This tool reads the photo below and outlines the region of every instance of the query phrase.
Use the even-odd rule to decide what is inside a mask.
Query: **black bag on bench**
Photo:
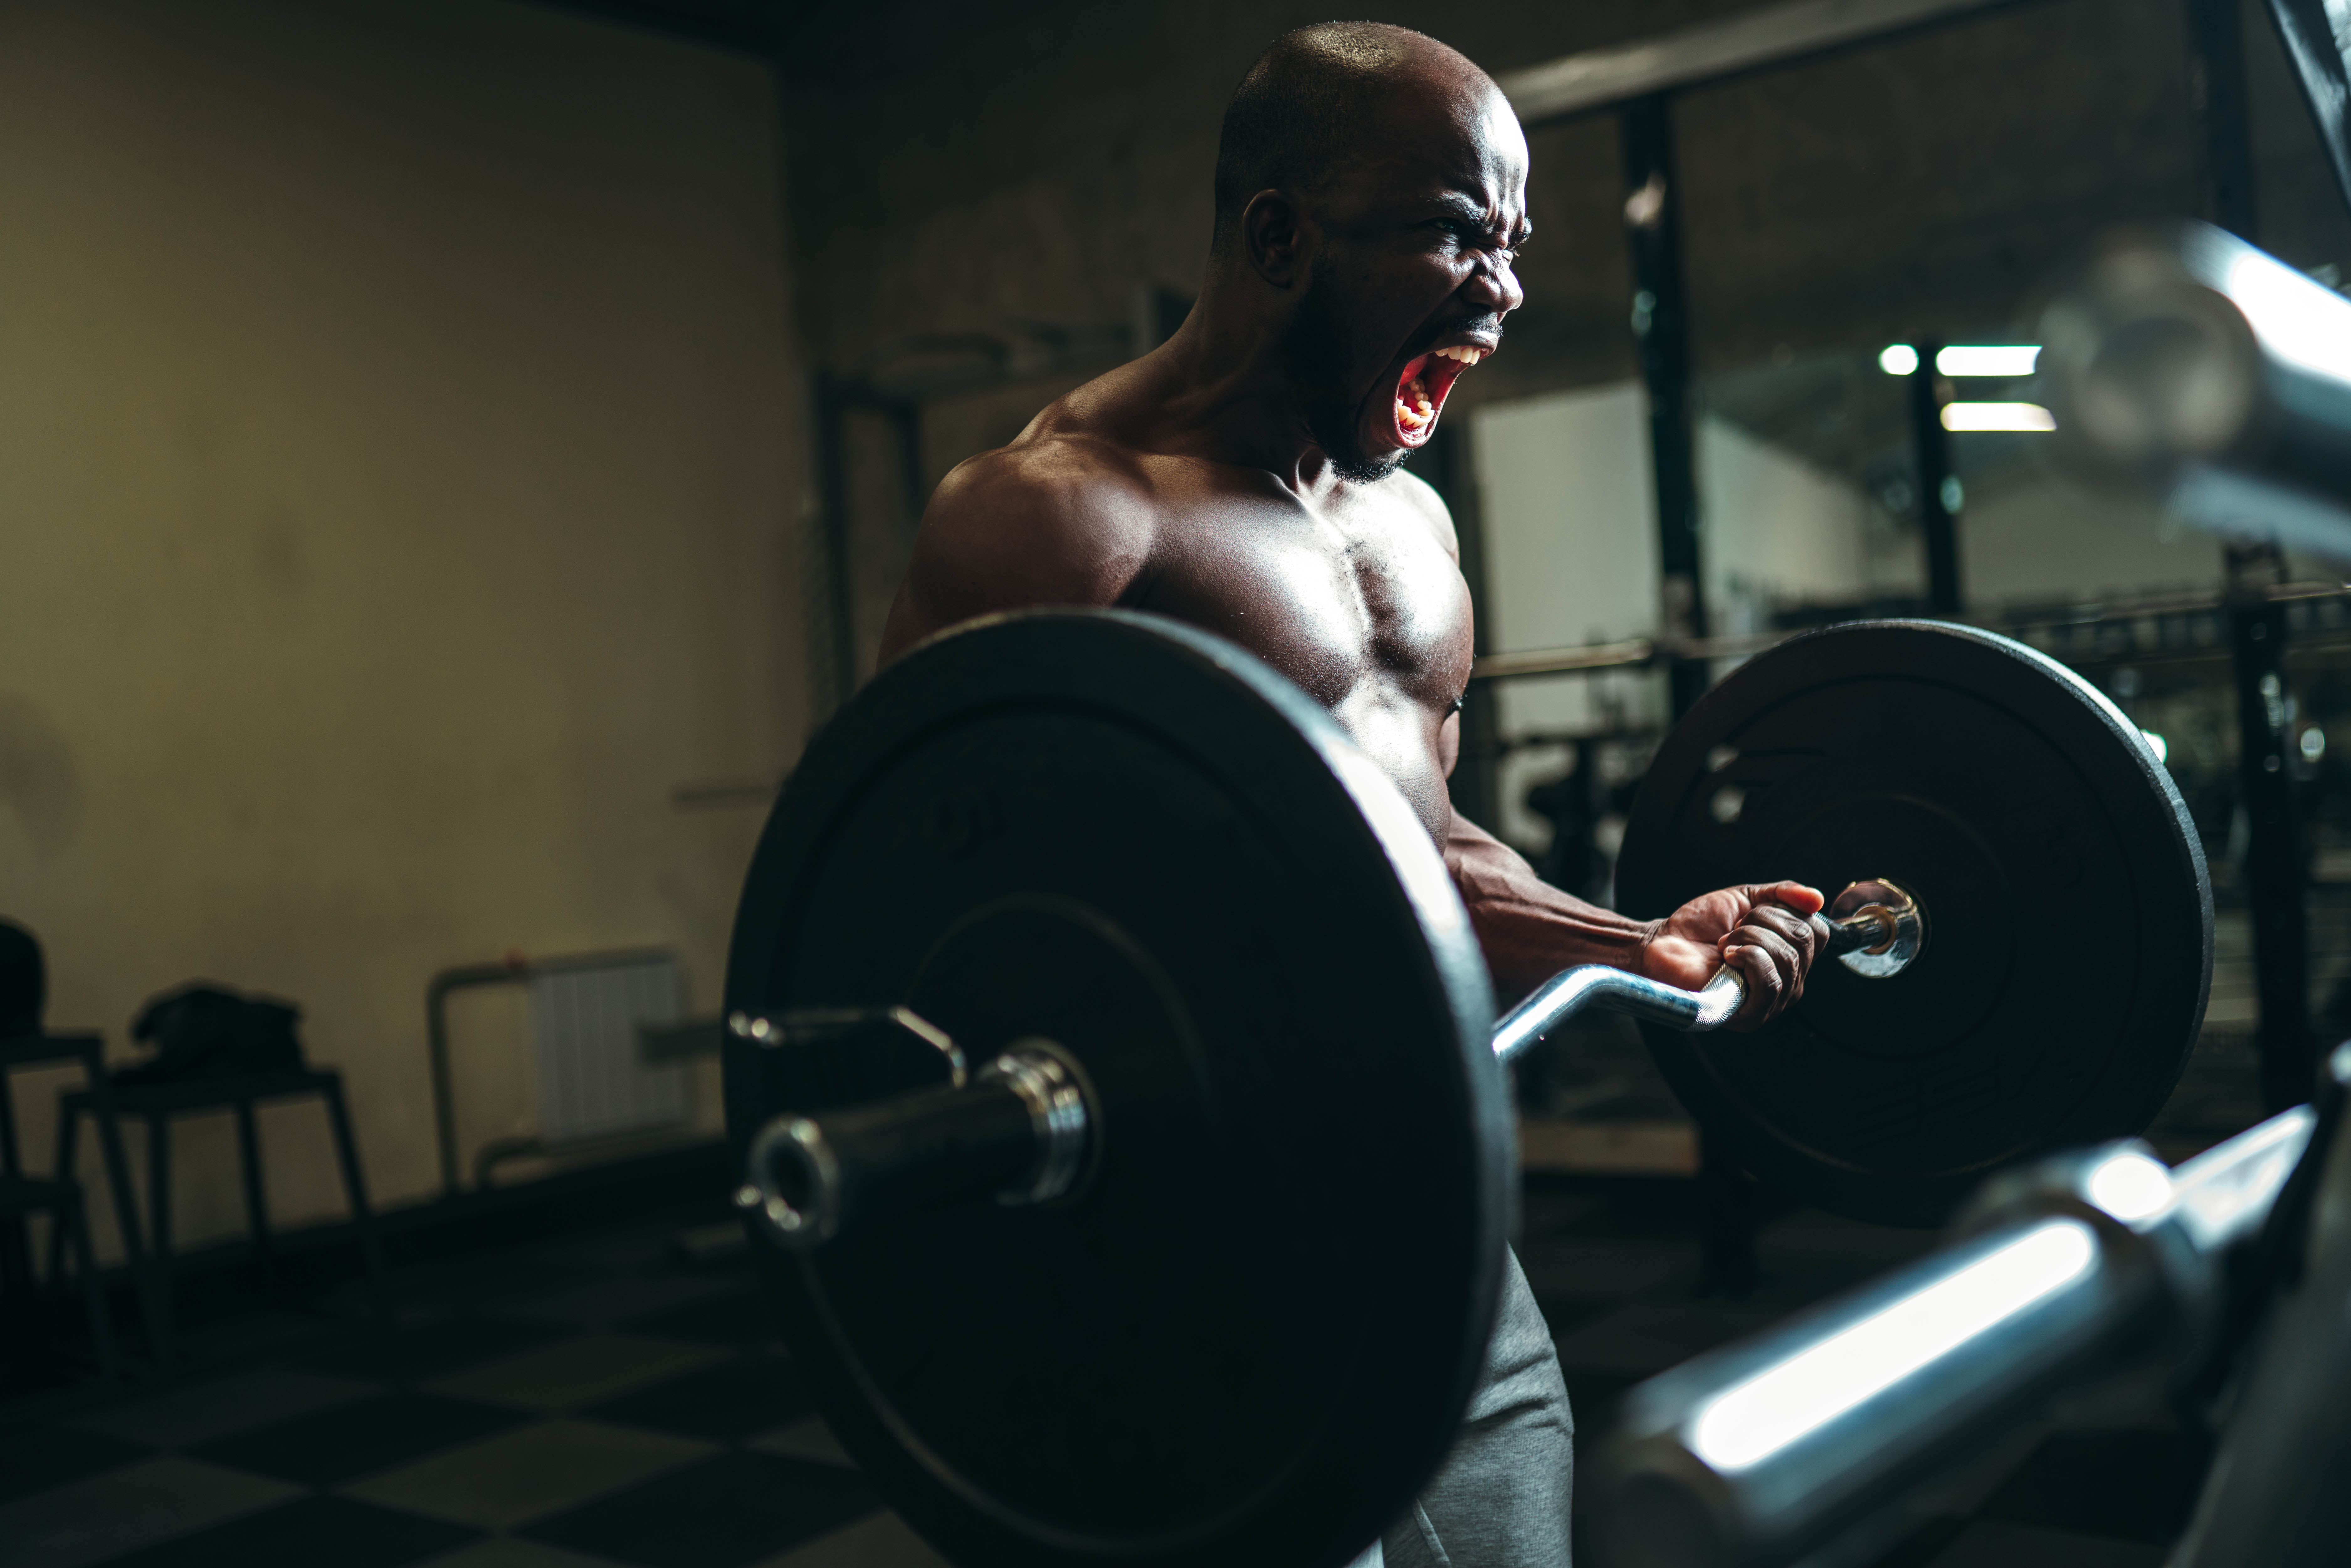
[[[148,1001],[132,1023],[132,1038],[156,1046],[154,1059],[114,1072],[116,1082],[129,1085],[169,1083],[215,1077],[296,1071],[304,1065],[296,1026],[301,1015],[298,1006],[271,998],[246,996],[209,983],[194,981]]]

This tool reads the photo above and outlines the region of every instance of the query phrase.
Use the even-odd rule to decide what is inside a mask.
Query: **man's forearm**
[[[1522,856],[1457,813],[1443,852],[1491,969],[1499,1000],[1506,1006],[1561,969],[1589,962],[1634,967],[1643,946],[1656,928],[1655,923],[1635,920],[1593,905],[1542,881]]]

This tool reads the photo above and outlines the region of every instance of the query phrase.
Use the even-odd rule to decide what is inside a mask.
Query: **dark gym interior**
[[[1453,684],[1379,644],[1450,774],[1391,768],[1370,706],[1283,665],[1243,612],[1191,613],[1152,564],[1114,601],[1240,643],[1074,614],[917,635],[1076,596],[987,601],[939,576],[984,455],[1077,426],[1232,335],[1259,229],[1217,206],[1235,87],[1313,7],[1039,0],[89,0],[0,10],[0,1563],[11,1568],[913,1568],[956,1563],[1552,1563],[1963,1568],[2340,1563],[2351,1525],[2325,1477],[2351,1389],[2351,1153],[2331,1140],[2350,1088],[2351,35],[2331,0],[1486,0],[1378,12],[1475,64],[1510,218],[1458,294],[1508,313],[1413,414],[1419,356],[1395,392],[1402,474],[1343,484],[1430,497],[1462,599]],[[1726,935],[1693,978],[1623,986],[1504,953],[1500,862],[1638,936],[1714,888],[1805,881],[1802,997],[1779,1014]],[[1520,1270],[1573,1416],[1555,1542],[1463,1524],[1465,1402],[1491,1393]],[[993,506],[998,571],[1048,580],[1050,486]],[[2078,1238],[2090,1251],[1989,1318],[1997,1268]],[[1366,111],[1301,97],[1290,137]],[[1209,453],[1262,491],[1281,465]]]

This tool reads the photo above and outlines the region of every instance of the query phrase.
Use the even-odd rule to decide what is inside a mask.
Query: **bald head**
[[[1225,118],[1216,174],[1217,227],[1197,309],[1169,349],[1202,365],[1224,358],[1236,367],[1229,389],[1255,384],[1311,437],[1342,479],[1374,483],[1428,439],[1458,374],[1499,347],[1503,319],[1524,300],[1512,267],[1528,234],[1526,140],[1509,102],[1488,76],[1452,48],[1405,28],[1366,23],[1328,23],[1278,37],[1238,85]]]
[[[1266,189],[1311,190],[1319,185],[1390,116],[1466,107],[1498,90],[1476,64],[1442,43],[1406,28],[1369,22],[1331,22],[1296,30],[1276,38],[1243,78],[1224,116],[1215,176],[1216,226],[1220,239],[1230,231],[1253,194]]]

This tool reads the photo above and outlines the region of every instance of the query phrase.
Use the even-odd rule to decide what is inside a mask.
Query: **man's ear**
[[[1245,250],[1253,267],[1265,280],[1278,288],[1290,288],[1303,276],[1306,244],[1300,215],[1291,199],[1280,191],[1268,189],[1254,195],[1245,208],[1239,222]]]

